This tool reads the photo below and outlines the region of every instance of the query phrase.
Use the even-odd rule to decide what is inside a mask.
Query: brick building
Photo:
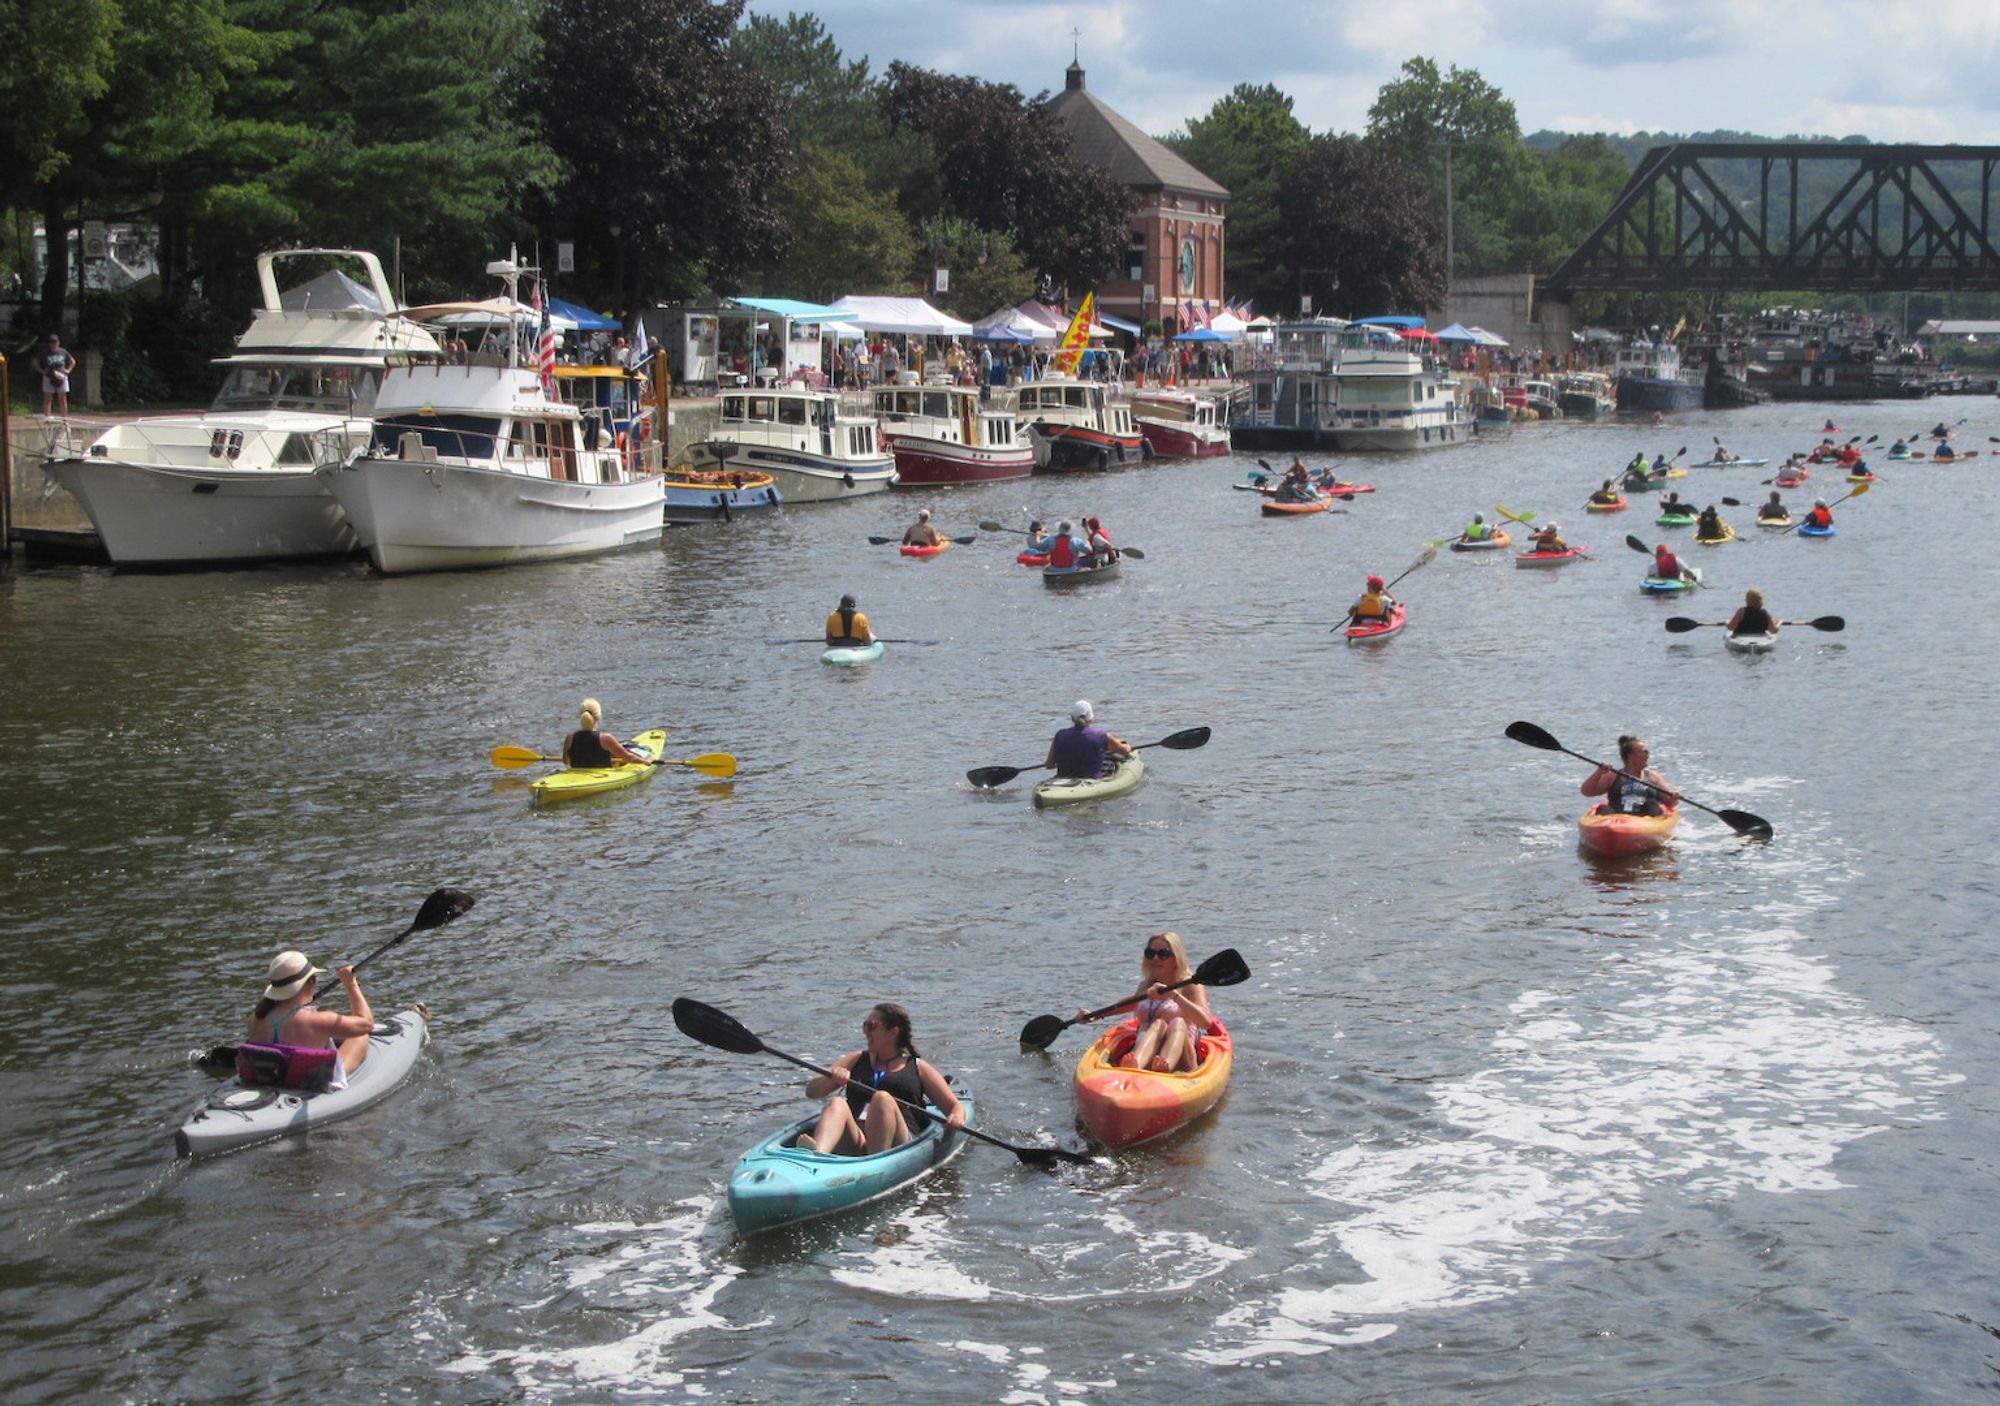
[[[1074,60],[1067,70],[1064,91],[1050,100],[1049,109],[1067,129],[1072,155],[1107,172],[1138,195],[1139,207],[1129,223],[1131,235],[1124,277],[1101,283],[1096,290],[1098,311],[1139,324],[1156,317],[1172,332],[1181,304],[1205,300],[1218,309],[1223,298],[1226,247],[1225,210],[1230,192],[1087,92],[1083,67]]]

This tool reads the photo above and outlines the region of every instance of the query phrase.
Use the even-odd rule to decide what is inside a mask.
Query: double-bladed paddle
[[[426,898],[408,927],[396,937],[352,964],[353,971],[357,973],[382,954],[400,945],[417,932],[432,930],[443,926],[472,908],[475,902],[473,897],[456,888],[444,887],[434,891]],[[200,1055],[200,1065],[225,1069],[234,1068],[237,1052],[236,1045],[219,1045]]]
[[[688,767],[712,776],[724,777],[733,776],[737,770],[737,760],[732,754],[710,753],[687,759],[655,759],[650,765]],[[563,762],[562,756],[541,754],[523,747],[502,745],[494,748],[491,754],[492,764],[503,769],[517,769],[543,762]],[[615,761],[613,765],[630,765]]]
[[[679,1031],[698,1042],[736,1054],[768,1054],[820,1075],[835,1078],[831,1070],[768,1045],[725,1011],[684,996],[673,1001],[670,1014]],[[1033,1147],[1011,1144],[967,1125],[959,1132],[1009,1151],[1025,1164],[1046,1167],[1057,1161],[1082,1164],[1090,1162],[1090,1156],[1059,1147]],[[941,1115],[899,1097],[896,1102],[926,1117],[937,1118]]]
[[[1809,620],[1788,620],[1776,622],[1781,626],[1810,628],[1827,632],[1842,632],[1845,627],[1845,618],[1837,615],[1828,615]],[[1671,617],[1664,622],[1667,632],[1679,634],[1706,627],[1723,627],[1728,623],[1724,621],[1699,621],[1685,617]]]
[[[768,645],[812,644],[826,647],[825,637],[767,638],[763,641]],[[876,642],[916,646],[934,646],[941,642],[933,639],[888,638],[878,637]]]
[[[991,532],[1011,532],[1028,536],[1035,535],[1022,528],[1012,528],[991,520],[983,520],[978,523],[981,530]],[[1116,548],[1120,557],[1129,557],[1136,560],[1145,560],[1146,553],[1136,548],[1120,546]]]
[[[1036,1016],[1023,1027],[1019,1038],[1022,1046],[1045,1051],[1065,1029],[1080,1022],[1094,1021],[1134,1005],[1149,993],[1137,993],[1076,1018],[1065,1019],[1049,1014]],[[1171,991],[1193,984],[1218,987],[1239,984],[1248,979],[1251,974],[1247,964],[1235,949],[1225,949],[1210,956],[1197,966],[1191,976],[1168,985],[1166,989]]]
[[[1714,809],[1680,794],[1680,802],[1717,816],[1739,834],[1761,839],[1770,839],[1774,832],[1770,824],[1761,817],[1743,811]],[[1506,726],[1505,735],[1511,739],[1540,749],[1561,752],[1601,768],[1609,765],[1563,747],[1550,733],[1530,722],[1516,721]],[[1616,768],[1610,768],[1632,780],[1657,791],[1661,788]]]
[[[1172,750],[1190,750],[1202,747],[1211,739],[1212,728],[1206,724],[1179,731],[1153,743],[1136,745],[1131,748],[1135,752],[1151,748],[1164,748]],[[1035,768],[1021,767],[992,766],[973,769],[967,772],[968,781],[977,788],[988,789],[1002,785],[1014,779],[1024,771]]]
[[[1654,550],[1646,545],[1643,540],[1634,535],[1628,533],[1625,538],[1626,545],[1633,550],[1650,557],[1655,557]],[[1702,584],[1699,576],[1684,574],[1692,569],[1683,564],[1683,579],[1700,588]],[[1726,503],[1733,500],[1723,499]]]
[[[1435,560],[1437,553],[1436,547],[1428,545],[1426,550],[1402,573],[1384,586],[1382,594],[1387,594],[1393,587],[1415,571]],[[1348,628],[1357,622],[1358,618],[1350,611],[1344,623],[1330,628],[1330,632],[1336,632]]]
[[[904,538],[873,535],[869,535],[866,540],[871,544],[878,545],[895,544],[901,546],[904,542]],[[976,534],[963,536],[950,536],[944,539],[960,545],[967,545],[976,542],[977,538]]]

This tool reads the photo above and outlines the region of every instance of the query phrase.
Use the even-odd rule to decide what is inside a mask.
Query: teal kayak
[[[1674,527],[1693,526],[1697,516],[1693,513],[1681,514],[1677,513],[1662,513],[1656,520],[1656,525]]]
[[[1656,594],[1678,594],[1694,590],[1699,585],[1700,575],[1698,569],[1688,568],[1694,571],[1694,578],[1665,578],[1649,575],[1641,580],[1641,590]]]
[[[882,641],[878,640],[869,645],[860,647],[829,647],[821,654],[821,661],[827,665],[850,667],[880,659],[886,650]]]
[[[727,1186],[727,1202],[739,1234],[746,1236],[839,1212],[885,1197],[942,1167],[963,1150],[968,1140],[962,1132],[948,1131],[941,1117],[932,1115],[925,1128],[904,1145],[873,1156],[826,1155],[792,1146],[799,1134],[810,1132],[818,1121],[818,1113],[789,1125],[753,1148],[739,1160]],[[970,1126],[975,1116],[973,1099],[962,1090],[957,1090]]]

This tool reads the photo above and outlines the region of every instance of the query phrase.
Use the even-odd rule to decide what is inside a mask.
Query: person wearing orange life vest
[[[1537,532],[1532,547],[1533,552],[1546,554],[1566,552],[1569,548],[1560,535],[1559,523],[1551,522]]]
[[[1861,463],[1862,456],[1858,448],[1850,444],[1840,449],[1838,456],[1838,461],[1841,466],[1850,470]]]
[[[1389,623],[1397,603],[1387,592],[1383,578],[1371,574],[1367,578],[1364,592],[1349,609],[1349,620],[1357,623],[1371,621],[1383,624]]]
[[[1830,511],[1824,499],[1816,499],[1813,509],[1808,512],[1804,523],[1818,529],[1832,528],[1833,520]]]

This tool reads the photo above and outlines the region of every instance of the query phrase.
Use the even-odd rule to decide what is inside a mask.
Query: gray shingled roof
[[[1072,65],[1077,84],[1051,98],[1048,109],[1068,130],[1072,156],[1104,170],[1127,187],[1163,189],[1167,191],[1227,198],[1229,191],[1100,101],[1083,86],[1081,69]]]

